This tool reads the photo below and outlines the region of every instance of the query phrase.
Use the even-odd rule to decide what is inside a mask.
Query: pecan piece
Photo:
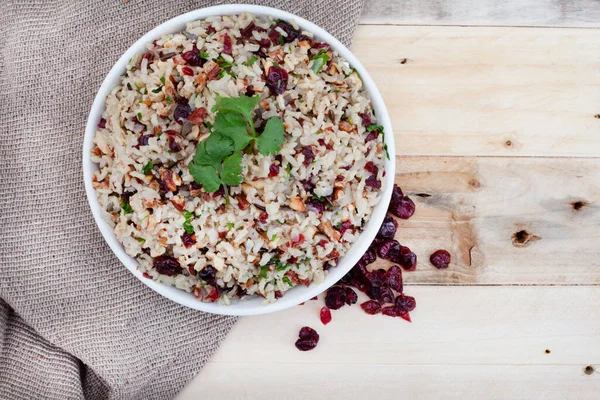
[[[207,74],[204,72],[200,72],[195,79],[194,83],[196,84],[196,92],[199,93],[203,91],[206,86],[206,83],[208,79]]]
[[[297,197],[295,197],[290,200],[289,206],[292,210],[300,212],[306,212],[306,207],[301,198]]]
[[[184,211],[185,204],[185,200],[178,196],[174,196],[169,200],[178,211]]]
[[[352,132],[353,130],[353,126],[349,123],[346,121],[341,121],[339,124],[339,129],[346,132]]]
[[[340,232],[333,228],[330,222],[326,221],[324,221],[319,224],[319,228],[331,241],[335,241],[336,242],[340,240],[341,236]]]
[[[195,125],[201,125],[204,121],[205,118],[207,114],[207,110],[203,107],[200,107],[195,110],[187,117],[187,121]]]
[[[177,190],[177,187],[182,183],[181,179],[178,175],[173,173],[173,171],[169,170],[161,170],[160,173],[161,179],[164,183],[167,189],[172,192]]]
[[[244,195],[240,195],[236,197],[236,198],[238,202],[238,206],[240,210],[247,210],[250,205],[250,204],[247,199]]]

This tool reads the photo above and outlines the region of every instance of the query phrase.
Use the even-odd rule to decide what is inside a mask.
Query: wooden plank
[[[413,323],[380,315],[368,316],[356,305],[333,312],[333,321],[325,327],[319,322],[318,312],[323,300],[312,301],[284,312],[241,319],[211,361],[180,396],[180,400],[199,398],[287,398],[389,398],[400,393],[407,398],[436,398],[443,393],[455,398],[541,398],[547,399],[594,398],[600,389],[600,372],[587,375],[582,370],[589,365],[597,367],[600,362],[600,287],[427,287],[411,286],[405,291],[417,298],[417,309],[412,313]],[[318,347],[310,352],[298,352],[293,345],[300,327],[306,325],[316,328],[321,337]]]
[[[359,26],[352,49],[375,80],[388,106],[397,139],[396,144],[398,155],[479,155],[600,157],[600,117],[594,117],[600,113],[600,30],[580,29],[576,30],[558,29],[369,26]]]
[[[400,221],[396,239],[412,249],[419,258],[417,271],[405,274],[405,281],[412,283],[439,284],[575,284],[599,285],[600,278],[600,159],[505,157],[398,157],[396,181],[418,206],[412,219]],[[438,270],[429,263],[429,254],[438,249],[446,249],[451,252],[453,261],[448,269]],[[376,266],[390,264],[386,261],[378,261]]]
[[[438,1],[405,0],[370,0],[365,3],[360,23],[377,24],[434,25],[473,25],[518,26],[558,26],[581,27],[600,27],[600,3],[594,0],[530,0],[508,1],[486,0]]]

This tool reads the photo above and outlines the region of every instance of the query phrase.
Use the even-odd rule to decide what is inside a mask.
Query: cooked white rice
[[[271,302],[295,285],[321,282],[327,272],[356,240],[380,198],[378,184],[383,182],[385,153],[382,137],[377,131],[367,132],[365,124],[376,124],[370,100],[359,76],[347,61],[305,32],[290,42],[289,25],[271,18],[242,14],[237,16],[214,17],[188,23],[185,33],[166,35],[147,46],[148,54],[132,58],[120,84],[106,98],[106,109],[95,136],[91,159],[100,167],[92,179],[98,199],[126,252],[137,260],[146,277],[193,292],[199,300],[228,304],[234,296],[259,295]],[[197,143],[208,136],[215,96],[240,97],[249,91],[259,94],[261,100],[255,111],[255,120],[265,120],[276,115],[284,121],[286,141],[277,155],[245,154],[243,158],[243,184],[229,188],[229,201],[221,194],[208,194],[194,185],[188,167],[194,156]],[[207,111],[204,124],[180,124],[172,118],[178,99],[193,109],[204,107]],[[274,95],[264,81],[272,65],[278,65],[290,73],[285,93]],[[181,55],[195,47],[211,60],[199,66],[188,65]],[[179,266],[162,274],[157,271],[154,263],[159,256],[165,256]],[[312,60],[321,51],[332,57],[318,74],[311,70]],[[231,38],[233,55],[223,54],[225,34]],[[282,37],[265,48],[273,28]],[[306,147],[314,152],[314,161],[306,160]],[[193,235],[184,228],[186,211]],[[240,32],[252,23],[258,28],[244,30],[245,39]],[[150,162],[154,165],[151,171],[141,172]],[[317,202],[327,206],[320,215]],[[223,66],[213,79],[215,65]],[[277,176],[269,177],[271,165]],[[246,66],[254,55],[258,61]]]

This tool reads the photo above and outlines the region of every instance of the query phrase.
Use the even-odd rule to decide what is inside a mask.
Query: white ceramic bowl
[[[310,22],[295,15],[273,8],[249,5],[222,5],[189,12],[169,20],[150,31],[134,43],[120,58],[109,72],[102,84],[94,100],[87,123],[83,148],[83,170],[87,197],[95,220],[107,243],[115,254],[131,273],[156,292],[182,305],[195,309],[216,314],[235,315],[254,315],[268,313],[285,309],[306,301],[327,289],[339,280],[351,269],[364,253],[374,238],[386,214],[387,206],[391,197],[395,172],[395,149],[390,118],[382,98],[373,81],[365,69],[352,53],[336,39],[324,30]],[[330,270],[321,284],[312,283],[308,288],[302,285],[289,290],[285,295],[274,303],[263,305],[260,296],[234,301],[228,306],[198,301],[191,293],[144,278],[137,267],[137,262],[125,252],[123,247],[118,241],[111,226],[101,217],[101,209],[92,186],[92,177],[98,166],[91,161],[90,152],[93,147],[93,139],[97,124],[105,108],[105,100],[110,91],[120,84],[121,76],[130,58],[135,54],[143,54],[146,50],[145,45],[165,34],[183,31],[187,22],[212,16],[237,14],[247,11],[256,15],[270,15],[278,19],[293,20],[303,29],[311,32],[320,40],[328,43],[358,71],[371,97],[378,121],[385,129],[385,142],[388,147],[390,159],[385,162],[386,173],[381,202],[375,207],[371,219],[358,239],[344,256],[339,259],[338,265]]]

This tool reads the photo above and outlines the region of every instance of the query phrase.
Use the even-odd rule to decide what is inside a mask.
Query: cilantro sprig
[[[330,60],[330,57],[322,48],[314,58],[312,58],[312,64],[311,68],[312,70],[315,74],[320,72],[325,64]]]
[[[237,98],[222,97],[217,95],[216,104],[213,110],[216,115],[211,135],[205,140],[198,144],[193,162],[189,166],[190,172],[196,183],[201,184],[206,191],[211,193],[217,191],[221,185],[228,186],[236,186],[242,183],[242,151],[247,148],[253,149],[257,148],[260,154],[269,155],[277,153],[285,140],[283,123],[280,118],[273,117],[268,120],[263,131],[260,135],[256,132],[252,115],[253,110],[259,101],[259,96],[241,96]]]

